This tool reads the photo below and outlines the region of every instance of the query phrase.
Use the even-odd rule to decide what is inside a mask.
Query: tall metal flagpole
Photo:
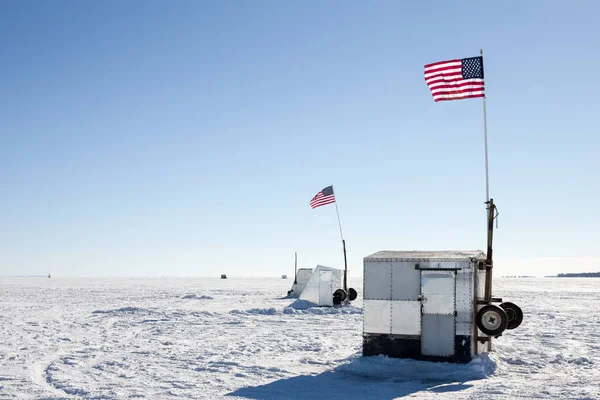
[[[492,279],[493,257],[493,224],[494,220],[497,215],[497,210],[495,205],[489,194],[489,183],[488,160],[487,120],[486,111],[486,98],[484,94],[483,101],[484,133],[485,157],[486,189],[486,202],[487,214],[486,218],[487,228],[487,250],[485,267],[486,271],[486,278],[484,296],[484,301],[488,303],[491,302],[492,296]],[[482,58],[482,71],[483,69],[483,50],[480,48],[480,54]]]
[[[492,281],[493,259],[493,222],[497,214],[493,199],[490,199],[489,190],[488,154],[487,126],[486,103],[486,96],[484,95],[482,99],[483,101],[484,136],[485,156],[486,191],[486,202],[487,214],[486,218],[487,226],[487,249],[485,265],[485,270],[486,274],[485,278],[484,299],[484,304],[490,304],[492,300]],[[482,71],[483,73],[483,49],[480,49]],[[492,348],[491,336],[488,343],[488,351]]]
[[[487,128],[486,105],[486,98],[484,94],[483,101],[483,105],[484,127],[484,134],[485,156],[485,163],[486,185],[486,202],[490,202],[489,191],[489,184],[488,161],[488,151]],[[480,49],[480,54],[483,58],[483,51],[484,50]],[[482,61],[482,70],[483,68],[483,59]]]
[[[347,260],[345,242],[343,236],[341,224],[337,202],[337,197],[335,200],[335,204],[338,221],[339,228],[343,246],[344,262],[344,271],[343,288],[346,293],[348,293],[347,286]],[[333,184],[332,186],[331,184],[332,188],[333,190]],[[335,196],[335,192],[334,190],[334,194]]]

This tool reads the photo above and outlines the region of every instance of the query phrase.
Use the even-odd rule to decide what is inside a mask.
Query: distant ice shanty
[[[297,270],[297,276],[292,288],[288,293],[288,297],[297,298],[301,300],[305,300],[318,306],[330,307],[339,305],[346,300],[351,301],[355,300],[357,296],[357,292],[352,288],[348,289],[348,293],[342,289],[343,285],[343,271],[339,269],[318,265],[315,269],[303,268]]]
[[[227,278],[226,274],[222,274],[221,277],[221,279],[227,279]]]
[[[299,298],[299,297],[309,280],[313,272],[313,268],[301,268],[297,270],[295,280],[290,291],[288,291],[288,297]]]
[[[308,301],[319,306],[334,306],[334,293],[342,287],[342,270],[319,265],[314,270],[304,288],[300,294],[299,299]]]
[[[503,303],[499,306],[491,305],[492,301],[501,303],[501,299],[485,298],[491,296],[491,274],[486,274],[486,255],[481,251],[381,251],[364,258],[364,294],[363,356],[384,354],[393,357],[440,361],[469,362],[473,356],[490,350],[492,338],[500,336],[505,329],[514,329],[521,323],[523,316],[520,308],[511,303]]]

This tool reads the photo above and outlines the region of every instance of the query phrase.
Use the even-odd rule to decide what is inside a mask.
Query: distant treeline
[[[589,272],[587,273],[561,273],[556,276],[558,277],[596,277],[600,278],[600,272]]]

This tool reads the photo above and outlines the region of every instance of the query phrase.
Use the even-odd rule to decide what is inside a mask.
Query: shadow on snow
[[[259,386],[241,388],[227,395],[252,399],[291,399],[289,400],[312,398],[343,399],[355,398],[360,399],[376,399],[389,400],[422,391],[437,393],[449,393],[464,390],[474,386],[468,382],[485,378],[495,370],[495,364],[485,356],[476,358],[467,364],[436,363],[402,359],[393,359],[381,356],[375,357],[353,357],[350,362],[341,365],[332,370],[315,375],[302,375],[278,380]]]

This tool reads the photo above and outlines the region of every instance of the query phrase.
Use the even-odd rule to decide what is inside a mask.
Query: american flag
[[[457,100],[469,98],[484,97],[484,79],[483,56],[438,62],[426,65],[424,68],[424,74],[425,80],[432,93],[433,97],[436,102],[440,101]]]
[[[330,204],[335,202],[335,197],[334,195],[333,186],[328,186],[316,194],[310,202],[310,205],[313,209],[325,205]]]

